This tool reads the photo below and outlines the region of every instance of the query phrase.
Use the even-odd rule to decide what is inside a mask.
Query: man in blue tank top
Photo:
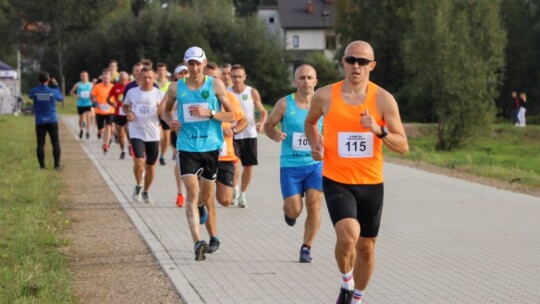
[[[198,47],[190,47],[185,54],[184,59],[190,75],[175,83],[171,84],[163,100],[166,102],[163,116],[166,122],[173,130],[179,128],[177,143],[177,159],[179,170],[187,191],[185,206],[186,206],[186,213],[192,237],[195,243],[195,261],[204,260],[209,245],[200,236],[200,225],[205,224],[209,212],[215,213],[214,203],[215,183],[219,153],[224,141],[221,125],[222,121],[231,122],[235,119],[224,85],[221,80],[205,76],[203,72],[207,62],[204,51]],[[208,231],[211,236],[218,235],[217,226],[213,222],[212,231]],[[173,108],[176,102],[177,110],[175,118],[173,118]],[[199,200],[204,204],[198,206]]]
[[[294,82],[297,89],[296,92],[280,99],[276,104],[264,126],[265,133],[274,141],[281,142],[280,173],[281,188],[284,204],[285,221],[290,226],[294,226],[303,208],[303,199],[304,197],[307,213],[303,242],[300,251],[299,262],[304,263],[312,262],[311,247],[320,226],[321,219],[320,208],[323,194],[322,189],[322,162],[313,160],[310,147],[304,133],[304,121],[307,114],[317,81],[316,71],[311,65],[301,65],[296,69]],[[281,123],[281,131],[276,130],[275,126]],[[319,133],[322,129],[322,119],[319,124]]]
[[[50,138],[53,149],[54,164],[55,170],[60,170],[60,154],[61,154],[58,130],[58,117],[57,112],[56,103],[65,100],[57,85],[53,88],[49,87],[50,75],[45,71],[41,71],[38,76],[39,85],[30,91],[29,96],[33,101],[37,140],[37,156],[39,163],[41,169],[45,169],[45,155],[44,148],[47,132]]]

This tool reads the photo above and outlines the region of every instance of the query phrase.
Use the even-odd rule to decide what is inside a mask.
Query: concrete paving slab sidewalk
[[[540,294],[540,198],[511,192],[397,165],[385,163],[385,203],[382,226],[377,246],[377,264],[364,303],[539,303]],[[288,227],[283,220],[282,201],[279,186],[279,145],[261,135],[259,141],[260,165],[255,168],[254,178],[247,195],[249,205],[247,209],[217,207],[219,233],[222,243],[220,251],[201,262],[194,262],[193,246],[184,209],[176,207],[172,154],[168,152],[165,166],[158,166],[154,183],[150,192],[156,204],[130,203],[134,184],[131,159],[119,160],[120,148],[113,144],[109,153],[104,155],[94,132],[89,140],[81,140],[82,146],[140,232],[186,303],[335,303],[341,279],[333,255],[335,237],[325,204],[322,209],[323,219],[320,231],[312,250],[315,261],[311,264],[298,264],[299,249],[302,242],[304,213],[295,227]],[[63,116],[64,121],[74,135],[78,132],[76,116]]]

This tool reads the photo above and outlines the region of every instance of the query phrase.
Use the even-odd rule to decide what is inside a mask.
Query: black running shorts
[[[357,219],[361,227],[360,237],[377,237],[381,220],[383,205],[384,188],[383,184],[365,185],[352,185],[339,183],[323,176],[323,189],[330,216],[334,226],[341,220],[347,218],[352,218]]]
[[[99,130],[103,129],[105,125],[112,125],[112,124],[114,120],[114,114],[108,114],[104,115],[100,114],[96,114],[96,121],[98,129]]]
[[[234,139],[234,147],[236,156],[240,158],[242,166],[254,166],[258,165],[257,150],[257,138],[247,138],[243,139]]]
[[[216,179],[218,164],[219,150],[212,151],[206,152],[195,152],[181,151],[181,150],[177,152],[177,158],[180,166],[180,170],[181,176],[192,175],[196,175],[208,180],[214,180]]]
[[[126,125],[128,121],[127,120],[127,116],[123,115],[115,115],[114,119],[114,123],[117,125],[121,126],[125,126]]]
[[[170,130],[170,126],[162,119],[160,117],[160,123],[163,130]]]
[[[135,158],[144,158],[146,154],[146,165],[154,165],[158,159],[159,151],[159,141],[146,142],[138,138],[131,138],[131,145],[133,153]]]
[[[228,187],[234,187],[234,180],[235,166],[234,161],[219,161],[218,163],[217,180],[222,184]]]
[[[81,115],[85,113],[86,112],[91,112],[92,107],[91,106],[83,107],[79,107],[78,105],[77,109],[78,115]]]

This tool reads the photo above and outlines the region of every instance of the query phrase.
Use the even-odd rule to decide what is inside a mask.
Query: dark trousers
[[[44,148],[46,141],[46,136],[48,132],[50,138],[53,149],[54,164],[55,168],[60,167],[60,155],[61,153],[58,130],[59,131],[57,122],[49,123],[36,125],[37,145],[36,152],[39,163],[41,169],[45,168],[45,153]]]

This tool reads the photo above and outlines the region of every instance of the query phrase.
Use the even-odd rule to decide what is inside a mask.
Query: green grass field
[[[479,138],[459,149],[448,152],[435,151],[436,137],[436,127],[432,125],[422,125],[418,126],[419,135],[409,136],[410,153],[404,158],[424,162],[438,166],[459,170],[481,176],[493,178],[511,183],[518,183],[534,187],[540,187],[540,126],[530,125],[525,128],[517,128],[508,124],[496,124],[491,126],[488,134]]]
[[[46,146],[47,170],[40,170],[35,154],[35,140],[34,117],[28,116],[0,116],[0,168],[0,182],[2,191],[0,191],[0,303],[76,303],[71,293],[70,286],[71,279],[68,258],[61,252],[66,242],[60,238],[60,231],[69,223],[61,209],[62,202],[59,197],[61,185],[57,172],[53,170],[52,155],[50,143]]]

